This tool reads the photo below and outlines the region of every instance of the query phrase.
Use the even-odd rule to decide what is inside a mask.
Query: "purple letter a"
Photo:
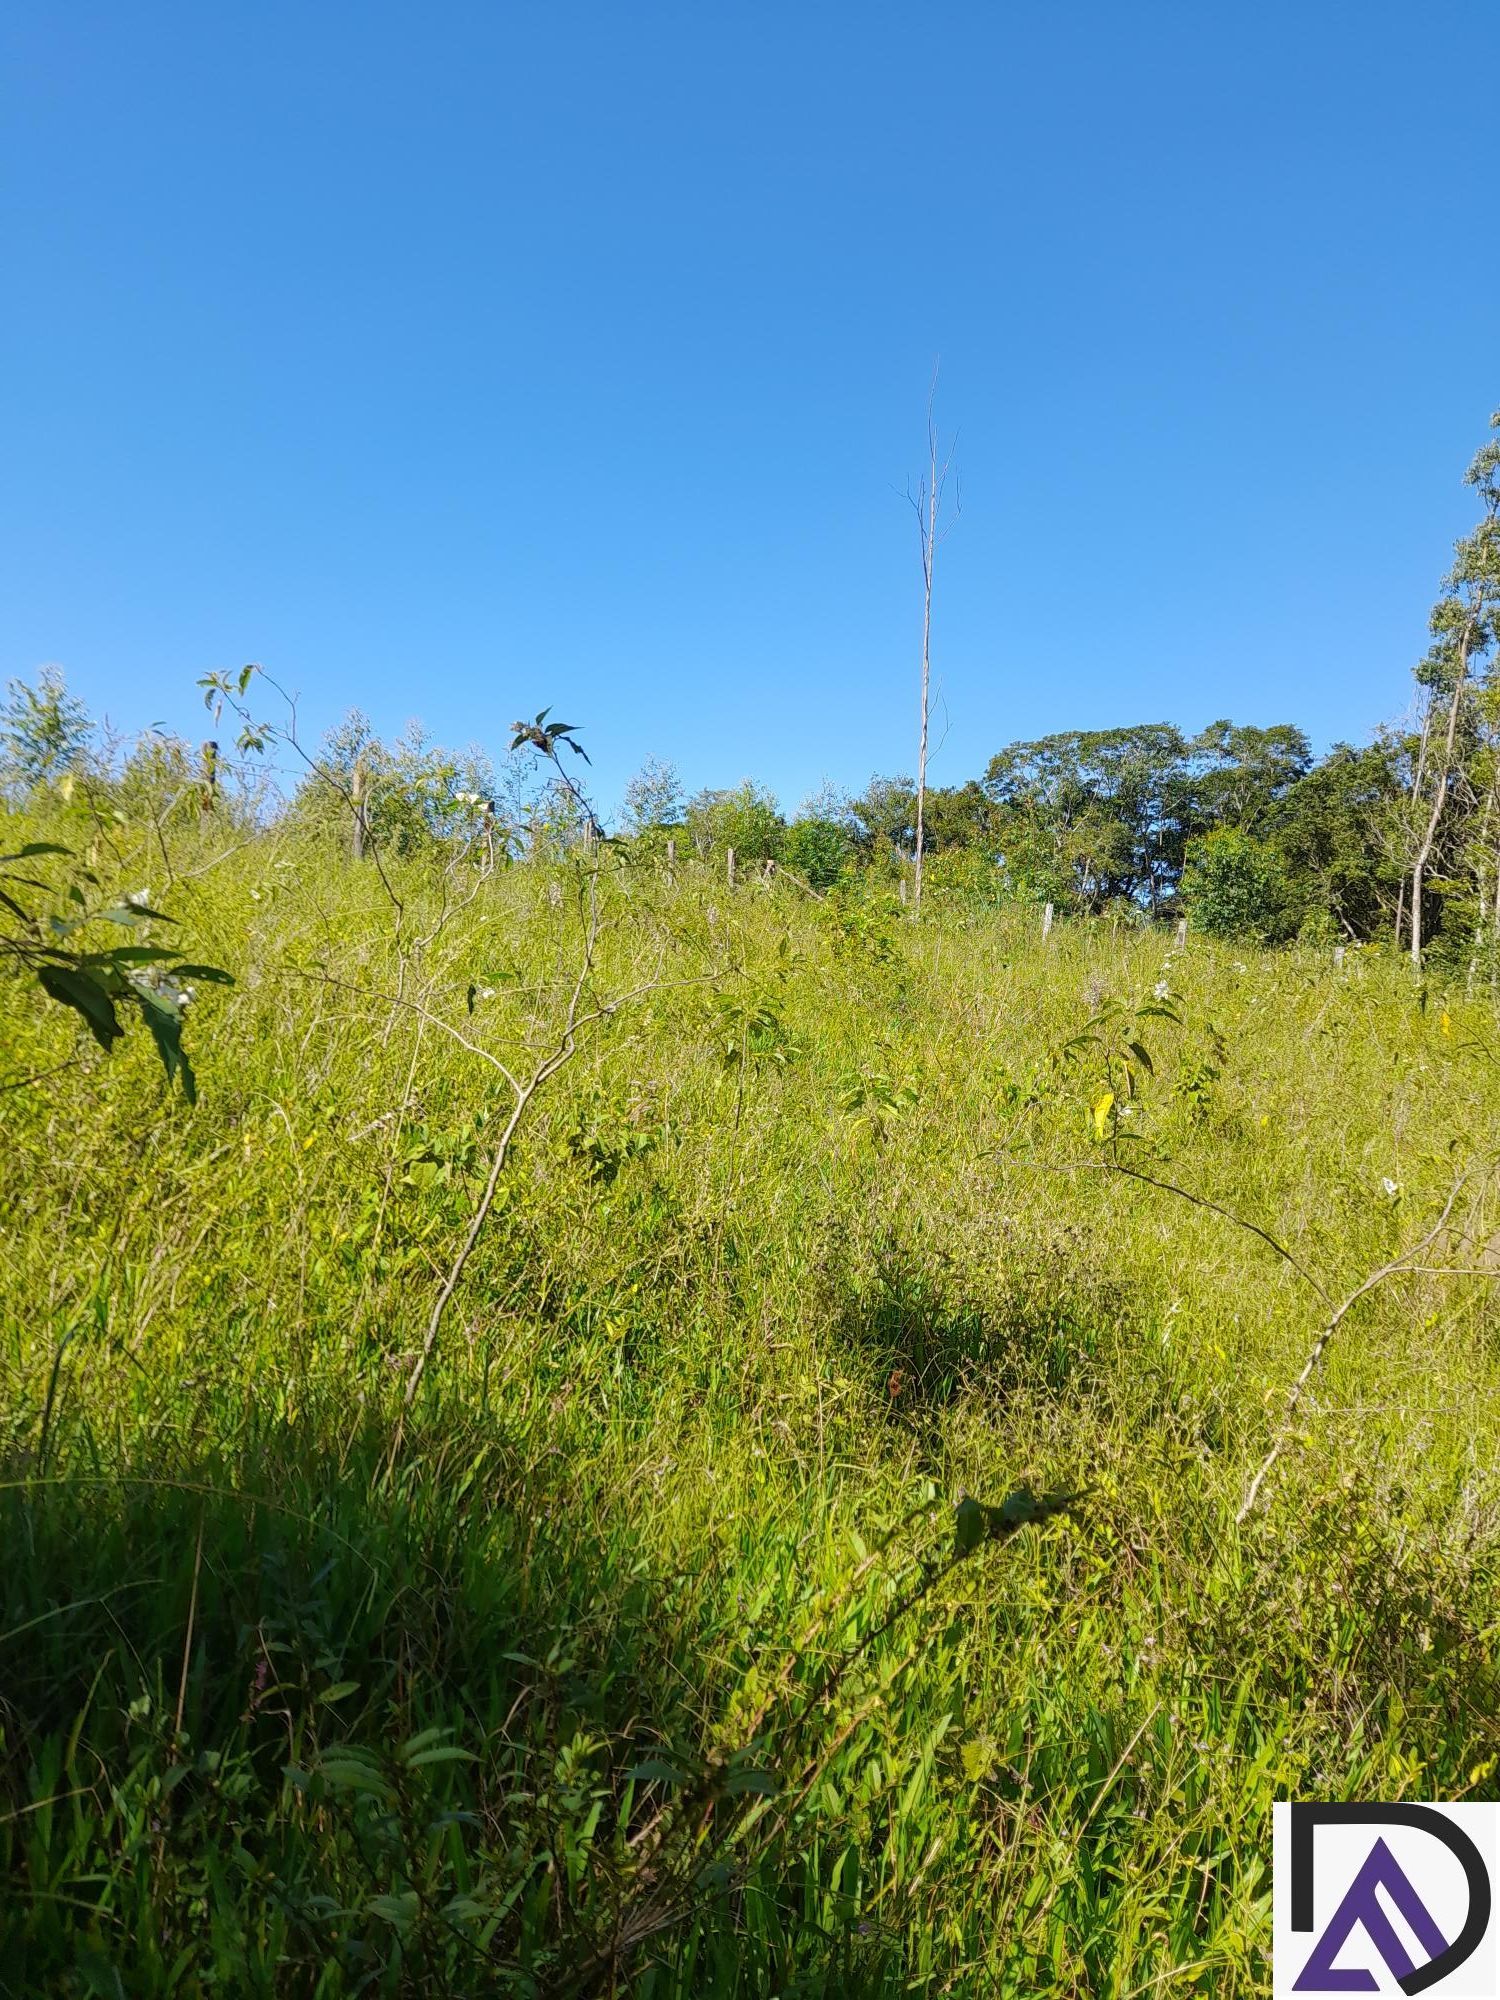
[[[1447,1949],[1447,1942],[1383,1840],[1378,1838],[1296,1981],[1295,1992],[1376,1992],[1375,1976],[1364,1967],[1338,1968],[1333,1962],[1355,1928],[1362,1927],[1396,1980],[1406,1980],[1414,1971],[1413,1964],[1376,1895],[1377,1886],[1383,1886],[1431,1960]]]

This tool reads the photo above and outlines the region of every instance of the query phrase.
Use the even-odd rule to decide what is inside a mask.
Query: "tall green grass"
[[[1032,912],[934,905],[918,927],[872,894],[827,901],[605,851],[589,1005],[643,985],[534,1099],[406,1420],[403,1396],[512,1100],[504,1076],[554,1045],[580,962],[585,881],[576,867],[397,871],[402,924],[372,870],[268,834],[219,847],[203,833],[152,893],[236,986],[201,996],[190,1030],[201,1100],[190,1110],[134,1038],[107,1060],[28,985],[0,985],[7,1079],[72,1065],[3,1097],[0,1449],[0,1979],[8,1992],[116,1995],[439,1993],[1244,1995],[1267,1991],[1270,1806],[1276,1796],[1484,1797],[1496,1795],[1497,1205],[1483,1163],[1500,1101],[1491,1015],[1368,953],[1257,955],[1103,925],[1040,935]],[[1423,1232],[1467,1168],[1450,1232],[1340,1325],[1250,1519],[1234,1517],[1327,1310],[1286,1259],[1220,1213],[1110,1170],[1117,1159],[1219,1205],[1275,1236],[1336,1300]],[[1019,1485],[1089,1494],[1077,1509],[952,1561],[957,1498],[997,1502]]]

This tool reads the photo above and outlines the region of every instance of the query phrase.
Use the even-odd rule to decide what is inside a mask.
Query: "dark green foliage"
[[[857,851],[854,839],[848,827],[839,820],[826,817],[798,817],[787,830],[783,843],[782,859],[814,888],[821,890],[829,888],[854,861]]]
[[[1183,898],[1197,926],[1211,936],[1267,943],[1282,942],[1296,933],[1301,912],[1279,848],[1234,827],[1221,827],[1191,844],[1182,883]]]
[[[78,864],[63,894],[28,871],[39,861],[53,857],[71,858],[69,849],[55,842],[29,842],[10,855],[0,855],[0,903],[9,921],[0,931],[0,957],[31,973],[46,996],[72,1011],[107,1055],[125,1032],[119,1011],[133,1012],[143,1022],[163,1063],[169,1084],[179,1079],[188,1102],[196,1101],[196,1078],[181,1039],[184,1017],[195,996],[194,981],[228,984],[232,976],[219,967],[187,963],[171,948],[135,942],[85,945],[81,938],[103,925],[144,937],[150,926],[174,921],[148,905],[143,892],[114,903],[100,903],[95,871]],[[69,910],[68,915],[38,913],[32,900],[39,891]],[[28,864],[24,874],[15,864]]]
[[[733,848],[738,860],[747,863],[780,858],[787,829],[774,794],[747,779],[733,789],[699,791],[687,804],[684,816],[687,833],[700,856],[721,855]]]
[[[887,863],[893,859],[908,857],[914,850],[915,832],[916,789],[913,780],[903,775],[892,777],[873,776],[864,793],[852,801],[852,810],[860,830],[859,838],[863,851],[876,862]]]
[[[1403,797],[1395,746],[1385,740],[1360,750],[1341,743],[1286,790],[1266,820],[1301,909],[1307,914],[1325,912],[1338,936],[1354,939],[1374,939],[1383,931],[1396,901],[1400,872],[1395,836]]]

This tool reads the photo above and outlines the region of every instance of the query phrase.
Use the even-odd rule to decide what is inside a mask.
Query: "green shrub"
[[[1190,844],[1182,894],[1197,927],[1212,936],[1270,944],[1283,942],[1296,933],[1298,914],[1294,892],[1278,850],[1236,828],[1221,828]]]

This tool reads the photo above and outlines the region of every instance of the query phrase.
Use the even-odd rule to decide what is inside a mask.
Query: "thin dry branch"
[[[401,1413],[394,1433],[388,1464],[394,1464],[404,1435],[404,1426],[434,1353],[443,1321],[491,1212],[514,1138],[534,1095],[576,1054],[579,1033],[649,993],[712,981],[721,975],[718,969],[691,978],[667,980],[658,977],[643,982],[586,1011],[582,1011],[585,992],[593,972],[601,921],[598,890],[600,869],[596,863],[586,877],[584,942],[578,970],[571,989],[562,1030],[554,1046],[540,1059],[524,1082],[520,1082],[491,1054],[464,1042],[507,1077],[515,1094],[512,1108],[492,1155],[486,1183],[463,1240],[434,1300],[423,1342],[408,1379]],[[412,1001],[399,1002],[451,1033],[456,1032]]]
[[[1293,1421],[1308,1384],[1334,1332],[1353,1306],[1388,1278],[1408,1268],[1443,1233],[1466,1178],[1461,1174],[1453,1185],[1436,1223],[1416,1242],[1368,1276],[1342,1300],[1319,1333],[1300,1373],[1291,1387],[1280,1427],[1266,1456],[1250,1482],[1236,1517],[1236,1525],[1242,1525],[1253,1509],[1264,1482],[1283,1451]]]

